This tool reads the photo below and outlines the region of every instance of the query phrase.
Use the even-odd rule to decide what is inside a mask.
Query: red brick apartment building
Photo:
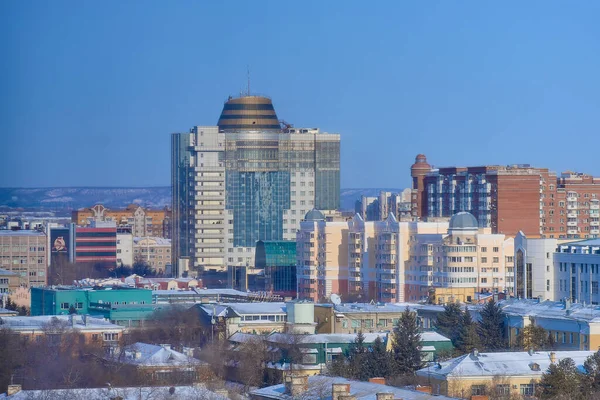
[[[600,237],[600,179],[582,173],[564,172],[560,176],[545,168],[535,168],[525,164],[502,166],[494,165],[486,166],[433,168],[427,161],[425,155],[419,154],[411,168],[412,184],[412,216],[417,218],[440,217],[449,217],[460,211],[468,211],[476,217],[481,227],[491,227],[493,232],[514,236],[519,230],[531,237],[560,238],[591,238]]]

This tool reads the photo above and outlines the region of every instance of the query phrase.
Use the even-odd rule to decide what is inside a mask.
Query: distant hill
[[[69,187],[47,188],[0,188],[0,209],[23,209],[57,211],[71,210],[90,206],[100,203],[111,209],[123,208],[133,203],[152,208],[161,208],[171,204],[171,187],[166,186],[162,187],[142,187],[138,188],[126,187]],[[382,188],[359,188],[355,189],[341,189],[341,209],[346,210],[354,210],[355,203],[362,195],[375,196],[381,191],[398,192],[402,189]]]

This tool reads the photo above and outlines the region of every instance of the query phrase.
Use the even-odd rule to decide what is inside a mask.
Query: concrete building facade
[[[47,239],[44,233],[36,231],[16,231],[2,230],[0,233],[0,268],[13,272],[19,275],[19,284],[27,287],[44,286],[47,282],[47,271],[48,267],[46,245],[47,247]]]
[[[133,250],[134,262],[137,261],[144,262],[151,267],[152,270],[158,273],[165,273],[171,266],[171,240],[157,237],[135,237],[133,240]]]
[[[270,98],[249,95],[226,100],[217,126],[196,126],[187,133],[173,133],[172,138],[173,238],[173,264],[178,265],[179,258],[190,257],[190,267],[197,271],[210,270],[226,270],[227,266],[254,266],[254,244],[259,240],[293,240],[301,218],[310,209],[336,210],[340,206],[340,138],[338,134],[321,133],[319,129],[292,128],[289,124],[281,127]]]

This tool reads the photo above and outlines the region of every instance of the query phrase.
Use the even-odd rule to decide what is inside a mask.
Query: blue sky
[[[246,66],[251,66],[251,90],[272,96],[278,116],[298,126],[317,127],[342,134],[342,187],[404,187],[410,185],[409,168],[417,153],[425,153],[436,166],[526,163],[559,171],[569,169],[600,175],[598,152],[600,140],[600,2],[518,1],[501,2],[401,1],[377,2],[352,1],[310,2],[248,1],[209,2],[195,1],[128,1],[0,1],[0,90],[0,148],[0,186],[137,186],[170,184],[169,133],[186,131],[194,125],[215,125],[225,98],[241,93],[246,84]]]

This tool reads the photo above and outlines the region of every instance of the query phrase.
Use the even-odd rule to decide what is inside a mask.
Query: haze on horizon
[[[246,67],[251,69],[251,91],[271,96],[279,117],[300,127],[315,127],[342,134],[342,187],[409,187],[409,169],[417,153],[424,153],[435,166],[527,163],[560,172],[569,169],[600,176],[597,154],[600,120],[600,39],[600,3],[589,1],[570,3],[547,1],[497,3],[403,2],[304,2],[300,3],[252,2],[219,3],[138,1],[104,3],[59,1],[30,3],[9,1],[0,3],[0,42],[5,61],[1,67],[0,131],[4,150],[0,159],[0,187],[107,186],[114,187],[170,185],[170,132],[187,132],[193,125],[215,125],[225,99],[246,89]]]

